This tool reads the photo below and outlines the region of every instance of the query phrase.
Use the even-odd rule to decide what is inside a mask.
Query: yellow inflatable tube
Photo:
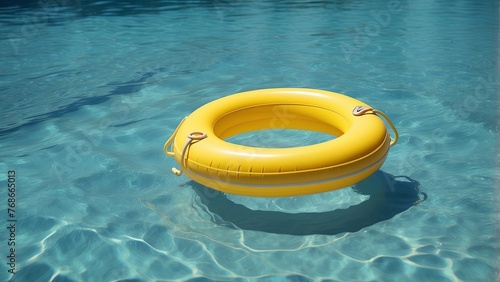
[[[398,134],[396,130],[386,115],[362,102],[341,94],[321,90],[297,88],[278,88],[249,91],[227,96],[211,102],[199,108],[183,120],[164,146],[165,155],[174,157],[181,169],[172,168],[173,172],[178,175],[183,173],[196,182],[216,190],[233,194],[252,196],[271,197],[304,195],[323,192],[341,188],[357,183],[375,172],[383,163],[388,153],[390,146],[396,143]],[[224,140],[232,136],[250,131],[282,128],[315,131],[333,135],[332,140],[312,145],[288,148],[271,148],[251,147],[229,143]],[[384,117],[394,132],[395,138],[391,140],[384,122],[379,116]]]

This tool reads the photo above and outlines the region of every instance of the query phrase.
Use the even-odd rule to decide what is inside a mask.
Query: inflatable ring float
[[[203,185],[222,192],[239,195],[269,197],[294,196],[325,192],[350,186],[364,179],[379,169],[388,155],[389,148],[397,142],[398,135],[396,129],[385,114],[360,101],[341,94],[321,90],[297,88],[277,88],[249,91],[227,96],[203,105],[181,121],[178,127],[164,145],[164,151],[167,156],[174,157],[181,169],[171,169],[177,175],[183,173],[193,180]],[[225,141],[229,137],[248,132],[267,129],[295,129],[320,132],[332,135],[332,139],[318,144],[287,148],[267,148],[238,145]],[[388,123],[396,136],[392,140],[382,118]]]

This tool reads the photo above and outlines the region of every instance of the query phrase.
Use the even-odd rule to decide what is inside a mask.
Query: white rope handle
[[[188,148],[192,143],[194,141],[198,141],[206,138],[207,134],[203,132],[197,131],[196,132],[192,132],[187,136],[188,138],[183,148],[181,156],[182,167],[183,166],[187,168],[187,164],[185,156]],[[174,167],[173,166],[172,171],[175,175],[180,176],[182,172],[182,171]]]

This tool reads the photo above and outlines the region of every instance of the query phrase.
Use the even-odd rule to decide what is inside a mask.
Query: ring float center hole
[[[307,146],[325,142],[336,138],[336,136],[340,136],[348,130],[349,125],[345,118],[337,113],[323,108],[306,105],[283,105],[265,104],[231,111],[218,119],[214,125],[214,134],[221,139],[234,144],[252,147],[271,148],[286,148]]]
[[[267,129],[265,130],[260,130],[243,133],[227,138],[225,141],[235,144],[252,147],[271,148],[285,148],[296,147],[319,144],[336,138],[336,136],[325,133],[295,129]]]

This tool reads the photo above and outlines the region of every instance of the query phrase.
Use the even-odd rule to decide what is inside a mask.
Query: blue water
[[[0,3],[0,99],[0,183],[2,199],[7,199],[8,170],[15,170],[15,232],[9,232],[8,200],[1,200],[0,280],[27,281],[330,281],[492,281],[500,279],[498,258],[500,218],[498,119],[499,1],[452,0],[302,1],[83,1],[6,1]],[[224,195],[169,172],[175,161],[162,153],[162,146],[182,118],[209,101],[237,92],[270,87],[308,87],[340,92],[361,100],[385,112],[399,129],[400,137],[380,171],[353,187],[316,195],[270,199]],[[271,133],[259,136],[245,135],[239,142],[261,142],[260,146],[293,146],[323,142],[325,137],[308,132],[284,135]],[[8,237],[15,239],[15,265],[8,265],[11,254]]]

